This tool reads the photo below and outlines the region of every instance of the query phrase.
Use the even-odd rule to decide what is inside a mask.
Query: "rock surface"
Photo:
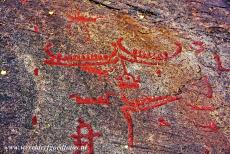
[[[230,42],[230,2],[226,0],[88,0],[67,1],[63,0],[43,0],[37,1],[31,0],[1,0],[0,5],[0,102],[1,106],[0,117],[0,132],[1,146],[0,153],[73,153],[73,149],[56,149],[60,146],[74,147],[73,139],[69,134],[74,134],[81,118],[92,126],[94,132],[100,132],[101,136],[93,137],[93,145],[94,153],[107,154],[121,154],[126,153],[143,154],[147,153],[172,154],[182,153],[197,154],[205,153],[218,154],[230,154],[230,106],[229,102]],[[170,99],[175,96],[179,99],[161,104],[156,101],[148,101],[159,96],[165,96]],[[121,83],[124,79],[127,84],[133,83],[140,86],[133,88],[122,88]],[[96,104],[91,102],[102,102],[106,92],[112,93],[103,104]],[[78,98],[93,98],[86,104],[81,104]],[[133,146],[131,146],[130,131],[128,124],[133,128]],[[118,50],[115,56],[108,58],[116,49]],[[34,146],[39,146],[47,149],[36,150]],[[129,114],[132,118],[132,125],[128,119]],[[98,65],[102,61],[106,61],[105,65]],[[86,147],[82,153],[88,151],[90,147]],[[72,98],[71,93],[80,97]],[[47,46],[50,42],[54,46]],[[31,117],[37,117],[37,121]],[[111,62],[113,57],[115,62]],[[180,44],[182,48],[180,53]]]

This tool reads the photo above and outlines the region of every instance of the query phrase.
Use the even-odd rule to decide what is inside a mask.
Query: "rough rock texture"
[[[76,0],[72,1],[60,0],[0,0],[0,7],[0,103],[0,134],[1,146],[0,153],[73,153],[74,150],[38,150],[25,148],[27,146],[74,146],[73,140],[69,135],[76,132],[77,120],[81,118],[92,126],[95,132],[100,132],[102,136],[94,138],[94,152],[99,154],[121,154],[126,153],[143,154],[147,153],[172,154],[180,153],[199,154],[203,153],[220,154],[230,154],[230,106],[229,102],[230,36],[230,1],[226,0],[93,0]],[[123,37],[122,44],[128,51],[142,51],[148,54],[157,54],[167,51],[168,55],[172,55],[177,47],[176,42],[182,44],[182,51],[177,55],[166,60],[152,59],[147,62],[155,62],[160,61],[160,63],[148,65],[142,62],[120,59],[114,64],[94,66],[101,70],[113,70],[108,72],[109,80],[86,71],[81,67],[72,67],[49,65],[44,61],[50,56],[43,50],[48,41],[53,43],[52,51],[55,56],[59,53],[63,55],[102,54],[110,55],[119,39]],[[149,96],[180,96],[180,99],[145,111],[139,109],[132,112],[134,147],[128,146],[128,125],[122,108],[125,104],[123,95],[132,100]],[[123,63],[126,67],[127,72],[135,76],[140,76],[140,87],[135,89],[120,89],[117,78],[124,70]],[[97,98],[109,91],[115,94],[109,97],[110,105],[80,104],[69,97],[72,93],[77,94],[81,97]],[[129,55],[120,46],[117,52],[129,58],[134,52]],[[37,117],[37,124],[32,124],[33,115]],[[163,118],[168,124],[162,125],[159,119]],[[9,146],[17,146],[19,149],[9,149]],[[33,71],[38,67],[38,75]],[[75,15],[83,18],[74,18]],[[149,102],[145,99],[142,103]],[[213,106],[207,110],[207,106]],[[141,102],[130,102],[134,104]],[[24,149],[19,148],[23,145]]]

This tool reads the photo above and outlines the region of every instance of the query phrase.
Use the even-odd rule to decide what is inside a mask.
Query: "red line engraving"
[[[101,78],[102,76],[105,77],[110,76],[109,71],[100,69],[97,67],[104,65],[116,67],[114,65],[119,63],[122,67],[122,73],[119,75],[113,78],[117,84],[120,89],[136,89],[140,87],[140,76],[135,76],[128,72],[126,65],[127,62],[136,63],[147,65],[156,65],[161,64],[166,61],[176,56],[182,52],[182,47],[181,43],[177,42],[175,44],[177,49],[171,54],[168,52],[154,53],[139,51],[135,49],[129,50],[122,44],[123,38],[119,38],[116,42],[112,42],[113,51],[109,54],[93,54],[71,55],[63,55],[58,51],[55,55],[51,49],[53,47],[52,43],[47,43],[44,48],[45,53],[49,56],[49,59],[45,60],[44,63],[53,66],[78,67],[82,70],[96,75]],[[124,106],[121,107],[121,110],[127,123],[128,131],[128,146],[132,148],[134,139],[133,130],[133,124],[131,114],[134,112],[143,112],[152,109],[154,109],[181,99],[181,96],[149,96],[133,99],[128,99],[125,95],[121,95],[121,99],[124,103]],[[70,99],[74,99],[77,104],[87,104],[106,105],[110,104],[109,98],[112,94],[107,93],[102,96],[95,98],[82,98],[77,94],[73,94],[69,96]],[[165,121],[161,121],[161,124],[166,126],[171,125]],[[162,73],[158,71],[159,74]]]
[[[177,100],[181,99],[181,96],[149,96],[141,98],[137,98],[132,100],[130,100],[124,95],[122,95],[122,100],[126,105],[124,106],[129,106],[134,107],[138,109],[138,111],[146,111],[150,109],[152,109],[165,105],[169,103],[171,103]],[[153,102],[158,102],[156,103],[152,104]]]
[[[148,65],[157,65],[162,63],[158,61],[160,61],[164,61],[174,57],[180,53],[181,53],[182,49],[181,43],[176,42],[177,47],[175,51],[172,55],[168,56],[168,52],[167,55],[164,51],[163,55],[165,55],[163,59],[161,55],[157,55],[156,57],[148,57],[147,59],[139,58],[144,56],[139,56],[135,55],[124,47],[121,43],[122,39],[124,38],[119,38],[116,43],[112,43],[113,48],[114,46],[114,51],[110,54],[109,55],[101,54],[78,55],[64,55],[64,56],[60,53],[58,52],[55,56],[53,53],[51,49],[53,47],[52,43],[47,43],[44,48],[44,50],[50,58],[51,59],[44,60],[45,64],[52,65],[70,67],[89,66],[106,65],[111,64],[115,64],[119,61],[127,61],[133,63],[138,63]],[[117,54],[118,52],[118,48],[122,51],[129,55],[128,56],[128,57],[124,55],[121,53]],[[142,54],[146,55],[150,53],[146,53],[142,52]],[[153,61],[155,58],[158,62]]]
[[[198,106],[190,104],[187,105],[190,106],[192,110],[198,110],[209,111],[213,111],[216,109],[212,106]]]
[[[230,69],[226,68],[223,67],[222,62],[219,55],[216,53],[214,53],[214,59],[216,63],[217,70],[218,74],[221,74],[223,72],[230,72]]]
[[[134,76],[127,72],[127,69],[124,61],[121,61],[122,66],[123,70],[124,71],[122,75],[119,76],[115,79],[118,81],[118,85],[120,88],[121,89],[138,89],[140,85],[140,77],[139,75],[136,79]]]
[[[120,60],[116,57],[117,49],[116,47],[113,52],[110,54],[96,54],[70,55],[64,55],[64,56],[59,52],[55,55],[51,49],[53,46],[53,44],[51,43],[47,43],[44,48],[45,53],[50,57],[50,58],[44,61],[45,64],[52,65],[68,67],[87,67],[105,65],[111,64],[115,64]]]
[[[33,115],[32,118],[32,124],[33,126],[37,125],[37,119],[36,115]]]
[[[90,41],[90,36],[89,31],[87,25],[89,23],[94,23],[99,19],[103,17],[88,17],[81,15],[80,11],[77,11],[76,14],[72,15],[67,15],[67,20],[68,24],[67,25],[67,29],[71,30],[70,29],[72,28],[72,24],[82,24],[84,28],[84,30],[86,33],[86,37],[85,41],[87,42]]]
[[[203,128],[204,131],[209,132],[217,132],[219,129],[215,122],[211,122],[207,125],[195,124],[197,127]]]
[[[197,54],[202,53],[205,49],[204,45],[205,46],[206,45],[202,42],[200,41],[196,41],[192,42],[189,46],[191,49],[195,50]]]
[[[206,95],[208,98],[212,98],[213,96],[213,91],[210,83],[209,82],[208,78],[209,77],[205,76],[202,78],[204,79],[204,83],[207,87],[207,91]]]
[[[129,147],[133,147],[134,138],[133,133],[133,124],[131,114],[133,112],[141,112],[156,108],[173,102],[180,99],[182,97],[178,96],[158,96],[154,97],[148,96],[149,97],[140,98],[132,100],[128,100],[128,99],[124,94],[122,97],[122,101],[127,105],[122,106],[121,109],[128,126],[128,145]],[[157,102],[156,104],[152,104],[153,102]]]
[[[120,76],[117,78],[119,88],[122,89],[138,89],[140,86],[140,78],[139,76],[136,80],[135,77],[128,73],[127,74]]]
[[[132,107],[123,106],[122,108],[121,106],[121,110],[125,119],[127,124],[128,124],[128,146],[131,147],[133,146],[134,139],[133,130],[133,123],[131,113],[131,111],[137,111]]]
[[[52,51],[51,49],[53,46],[54,45],[50,42],[49,42],[44,46],[44,50],[46,54],[52,58],[55,58],[55,56]]]
[[[161,117],[161,118],[158,119],[159,125],[160,126],[170,126],[170,123],[165,120],[165,119]]]
[[[94,17],[96,18],[88,17],[80,15],[80,11],[77,11],[75,15],[67,15],[67,21],[71,22],[80,23],[97,22],[96,21],[100,18],[102,17]]]
[[[199,79],[198,82],[193,83],[188,86],[187,88],[188,90],[198,92],[200,94],[204,95],[209,98],[212,98],[213,96],[213,91],[210,83],[209,82],[208,78],[207,76],[203,76],[200,81]]]
[[[94,154],[94,144],[93,146],[94,138],[96,137],[100,137],[102,134],[98,132],[95,133],[91,125],[87,123],[85,123],[83,119],[79,118],[78,121],[79,124],[76,129],[76,134],[71,134],[70,137],[74,139],[74,145],[77,146],[77,150],[73,153],[76,154],[80,154],[82,153],[81,149],[85,147],[87,147],[87,152],[83,153],[86,154]],[[85,133],[83,132],[84,130],[86,131]],[[84,139],[86,140],[81,140]]]
[[[39,72],[39,70],[40,69],[36,68],[34,70],[34,75],[37,76],[38,76]]]
[[[100,81],[102,78],[103,77],[105,77],[107,80],[109,76],[109,71],[103,70],[98,69],[94,67],[80,67],[81,70],[87,72],[98,76]]]
[[[132,62],[141,63],[146,64],[144,63],[148,64],[148,63],[143,61],[143,59],[148,59],[161,61],[168,60],[176,56],[182,52],[182,44],[179,42],[175,42],[175,44],[177,47],[173,54],[169,55],[169,53],[167,52],[162,52],[156,55],[156,53],[154,53],[146,52],[135,49],[134,49],[131,51],[130,51],[123,46],[121,42],[123,41],[123,38],[119,38],[116,43],[119,49],[120,49],[127,54],[133,58],[131,59],[124,56],[122,56],[124,60]],[[150,65],[155,63],[149,63]],[[138,60],[139,59],[141,60]]]
[[[110,96],[114,96],[114,94],[110,92],[106,92],[103,96],[99,96],[96,98],[83,98],[76,94],[73,94],[69,96],[70,99],[74,99],[77,104],[87,104],[102,105],[109,105],[110,103],[109,98]]]

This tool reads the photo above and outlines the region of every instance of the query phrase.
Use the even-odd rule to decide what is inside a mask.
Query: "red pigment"
[[[192,110],[199,110],[208,111],[212,111],[216,109],[212,106],[198,106],[190,104],[187,105],[190,106]]]
[[[121,110],[127,123],[128,129],[128,145],[129,147],[133,147],[134,143],[134,139],[133,128],[133,123],[130,111],[135,111],[135,109],[131,107],[130,107],[125,106],[121,107]]]
[[[121,42],[123,41],[123,38],[122,37],[118,39],[116,43],[119,49],[120,49],[124,52],[130,56],[134,58],[133,60],[132,58],[132,62],[133,62],[141,63],[145,64],[146,62],[137,60],[137,57],[147,59],[153,59],[161,61],[161,60],[165,61],[163,60],[169,60],[167,59],[172,58],[176,56],[182,52],[182,44],[179,42],[177,42],[175,43],[177,47],[175,51],[172,55],[170,55],[166,52],[159,53],[157,56],[154,52],[154,56],[152,53],[148,52],[140,51],[136,49],[134,49],[131,51],[130,51],[123,46]],[[124,56],[123,55],[123,59],[127,61],[130,61],[131,62],[130,60],[127,60],[128,58]]]
[[[69,96],[70,99],[74,99],[77,104],[87,104],[102,105],[109,105],[110,103],[109,98],[110,96],[114,96],[115,94],[111,92],[106,92],[103,96],[99,96],[96,98],[83,98],[76,94],[73,94]]]
[[[189,85],[188,90],[198,92],[200,94],[204,95],[209,98],[212,98],[213,96],[213,90],[211,85],[209,81],[207,76],[203,76],[198,82],[192,83],[193,84]]]
[[[102,17],[91,18],[93,17],[88,17],[80,15],[80,13],[78,10],[77,13],[74,15],[67,15],[67,21],[71,23],[67,24],[67,28],[70,33],[70,28],[72,27],[72,23],[79,23],[84,24],[83,27],[84,25],[84,30],[86,33],[86,35],[85,42],[89,42],[90,40],[90,36],[89,31],[87,27],[87,24],[91,22],[95,22],[100,18]]]
[[[161,76],[161,70],[157,70],[156,73],[157,76]]]
[[[219,55],[216,53],[212,54],[214,55],[214,59],[216,63],[216,66],[218,74],[221,74],[223,72],[230,72],[230,69],[226,68],[223,67],[222,62]]]
[[[118,81],[118,87],[121,89],[138,89],[140,86],[140,77],[135,78],[134,76],[128,73],[124,70],[125,71],[123,75],[122,75],[115,79]]]
[[[152,62],[141,60],[137,60],[135,55],[134,55],[121,44],[121,42],[123,39],[124,38],[119,38],[117,41],[117,43],[112,43],[113,48],[114,46],[114,51],[109,55],[104,55],[98,54],[97,60],[98,59],[104,60],[99,62],[93,58],[91,57],[95,57],[94,54],[88,55],[66,55],[62,56],[62,54],[57,55],[59,54],[54,55],[51,49],[53,47],[52,43],[47,43],[44,48],[44,50],[50,57],[50,59],[46,60],[45,59],[45,64],[52,65],[70,67],[89,66],[95,66],[112,64],[116,64],[119,60],[122,61],[127,61],[133,63],[138,63],[148,65],[155,65],[162,64],[159,62]],[[121,54],[118,54],[118,57],[117,54],[118,48],[120,49],[131,56],[133,57],[131,58],[129,58]],[[173,57],[179,53],[181,52],[182,48],[179,46],[178,46],[174,54],[170,56],[169,57],[169,58]],[[87,63],[86,62],[86,61],[92,61]],[[164,54],[167,58],[167,54]]]
[[[215,122],[211,122],[207,125],[197,125],[198,127],[203,128],[204,131],[209,132],[217,132],[219,129]]]
[[[32,118],[32,124],[33,126],[37,125],[37,119],[36,115],[33,115]]]
[[[80,14],[79,10],[75,15],[69,15],[67,16],[67,20],[70,22],[78,22],[83,23],[92,22],[96,22],[97,20],[98,18],[99,20],[99,17],[97,18],[88,17],[80,15]]]
[[[50,57],[50,59],[45,60],[45,64],[52,65],[70,67],[89,66],[97,66],[102,65],[115,64],[119,61],[127,61],[133,63],[138,63],[148,65],[155,65],[162,64],[159,62],[152,62],[141,60],[137,60],[135,55],[124,47],[121,43],[121,42],[123,39],[124,38],[119,38],[116,43],[112,43],[113,48],[114,46],[114,50],[110,55],[106,55],[98,54],[98,57],[94,58],[95,56],[94,54],[86,55],[67,55],[61,56],[63,55],[59,53],[59,56],[58,54],[54,55],[51,49],[53,47],[52,43],[47,43],[44,48],[44,50]],[[163,53],[164,57],[167,57],[166,59],[174,57],[175,56],[181,52],[182,48],[180,43],[177,43],[177,48],[174,54],[170,56],[169,57],[167,53]],[[127,57],[121,54],[118,54],[118,57],[117,54],[118,48],[120,49],[131,56],[132,58]],[[102,60],[103,60],[103,62],[101,61],[99,62],[95,59]],[[87,63],[86,62],[86,61],[92,61]],[[161,60],[166,60],[164,58]],[[146,55],[148,54],[150,53],[146,53]]]
[[[86,55],[67,55],[63,56],[61,53],[54,55],[51,49],[53,45],[49,43],[45,46],[44,50],[50,58],[44,62],[47,64],[59,66],[72,67],[76,66],[83,70],[94,74],[107,76],[108,72],[96,68],[95,66],[100,66],[104,65],[121,63],[124,73],[115,79],[118,81],[118,87],[121,89],[131,89],[129,88],[135,89],[139,88],[140,84],[140,77],[135,78],[135,77],[127,72],[125,61],[138,63],[148,65],[154,65],[161,64],[158,62],[150,62],[142,60],[137,60],[137,56],[128,50],[123,46],[121,42],[122,42],[123,38],[119,38],[115,43],[111,43],[115,50],[109,55],[96,54]],[[133,124],[132,120],[131,113],[136,112],[141,112],[156,108],[162,106],[180,99],[180,96],[161,96],[153,97],[149,96],[149,97],[137,99],[133,101],[134,100],[125,100],[123,96],[122,100],[126,105],[122,106],[121,110],[127,123],[128,129],[128,145],[129,147],[133,146],[134,137],[133,132]],[[100,96],[96,98],[83,98],[76,94],[72,94],[74,95],[70,95],[70,98],[75,100],[77,104],[91,104],[102,105],[106,104],[106,105],[110,104],[108,95]],[[175,56],[179,54],[182,50],[181,44],[177,42],[177,48],[173,54],[169,56],[168,53],[164,52],[162,54],[163,59],[167,59]],[[118,53],[118,49],[119,49],[127,54],[124,55]],[[147,52],[145,57],[151,56]],[[126,55],[129,54],[128,58]]]
[[[201,53],[205,50],[204,43],[200,41],[196,41],[192,42],[189,46],[190,48],[195,50],[197,54]]]
[[[127,105],[121,107],[121,110],[127,123],[128,129],[128,146],[131,147],[133,146],[134,137],[133,132],[133,124],[131,114],[133,112],[141,112],[146,111],[150,109],[152,109],[165,105],[181,98],[180,96],[160,96],[154,97],[150,96],[146,97],[143,99],[137,99],[136,101],[132,100],[130,100],[124,95],[121,96],[122,101]],[[149,103],[158,102],[159,99],[159,103],[153,104],[152,105]],[[146,107],[145,105],[150,105]],[[167,100],[164,100],[165,99]]]
[[[39,72],[39,70],[40,69],[36,68],[34,70],[34,75],[37,76],[38,76]]]
[[[165,120],[165,119],[161,117],[161,118],[158,119],[159,125],[160,126],[170,126],[170,123]]]
[[[51,57],[54,57],[54,55],[51,49],[53,46],[54,45],[50,42],[47,42],[49,43],[45,43],[47,44],[45,45],[43,50],[44,50],[47,55]]]
[[[204,154],[210,154],[210,151],[206,148],[204,148]]]
[[[38,33],[39,32],[39,28],[38,25],[34,25],[34,32]]]
[[[100,137],[102,134],[98,132],[95,133],[91,125],[87,123],[85,123],[83,119],[79,118],[78,121],[78,125],[76,129],[76,133],[75,134],[71,134],[70,137],[74,139],[74,144],[77,148],[77,150],[73,153],[78,154],[82,154],[81,149],[87,147],[87,152],[83,153],[86,154],[94,154],[94,147],[93,142],[94,144],[94,138],[96,137]],[[87,131],[84,133],[83,134],[83,129]]]
[[[114,50],[110,55],[104,54],[92,54],[74,55],[65,55],[63,56],[59,51],[57,54],[53,54],[53,52],[51,49],[53,46],[53,44],[49,42],[44,46],[44,50],[45,52],[50,58],[45,60],[44,63],[50,65],[55,66],[74,67],[88,67],[104,65],[115,64],[119,61],[118,57],[116,57],[117,52],[117,48],[114,48]]]
[[[213,91],[210,83],[209,82],[208,78],[206,75],[204,78],[204,82],[207,86],[208,90],[207,91],[207,95],[205,95],[209,98],[212,98],[213,96]]]
[[[28,3],[28,0],[20,0],[20,3],[24,5]]]
[[[98,76],[99,78],[99,80],[101,80],[103,76],[108,79],[109,75],[109,72],[105,70],[101,70],[94,67],[80,67],[81,70],[87,72]]]

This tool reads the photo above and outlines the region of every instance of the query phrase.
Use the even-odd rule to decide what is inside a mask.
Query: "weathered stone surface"
[[[102,136],[94,138],[94,153],[110,154],[133,153],[137,154],[154,153],[164,154],[181,153],[198,154],[202,153],[223,154],[230,154],[230,106],[229,102],[230,34],[230,2],[226,0],[128,0],[76,0],[72,1],[58,0],[53,1],[45,0],[38,1],[2,0],[0,4],[0,69],[6,71],[5,75],[0,75],[0,123],[1,129],[0,133],[1,145],[0,153],[72,153],[73,150],[50,150],[12,149],[6,149],[12,146],[74,146],[73,141],[69,136],[75,132],[78,125],[77,121],[80,117],[92,125],[94,132],[101,132]],[[115,69],[109,73],[109,81],[104,78],[100,80],[97,75],[85,71],[80,67],[49,66],[43,62],[50,57],[43,50],[48,41],[54,44],[52,50],[54,54],[60,53],[64,55],[100,54],[111,54],[117,44],[119,38],[123,38],[122,45],[130,51],[136,50],[143,51],[147,54],[157,54],[167,51],[168,55],[172,55],[177,47],[176,42],[182,44],[182,52],[174,57],[155,65],[147,65],[142,62],[121,60],[115,64],[97,66],[97,69],[106,70]],[[144,111],[139,108],[131,113],[133,122],[134,146],[128,149],[128,128],[126,119],[121,110],[125,105],[123,94],[129,99],[142,98],[146,96],[179,96],[183,98],[170,103]],[[128,72],[135,76],[140,76],[140,88],[122,90],[118,85],[117,77],[123,73],[124,69],[122,64],[124,61]],[[96,98],[109,91],[115,94],[109,97],[110,105],[79,104],[68,97],[73,93],[83,97]],[[207,109],[200,110],[192,108],[200,106],[206,107],[211,105],[215,109],[211,111]],[[158,118],[164,118],[170,126],[161,126]],[[31,121],[34,114],[39,122],[33,126]],[[119,47],[118,52],[129,58],[132,58]],[[70,22],[76,15],[83,16],[76,22]],[[215,55],[219,56],[222,63],[219,68]],[[39,70],[37,77],[34,73],[35,68]],[[214,123],[218,127],[218,131],[211,131],[215,128]],[[158,60],[151,59],[152,63]],[[134,107],[137,102],[132,102]]]

